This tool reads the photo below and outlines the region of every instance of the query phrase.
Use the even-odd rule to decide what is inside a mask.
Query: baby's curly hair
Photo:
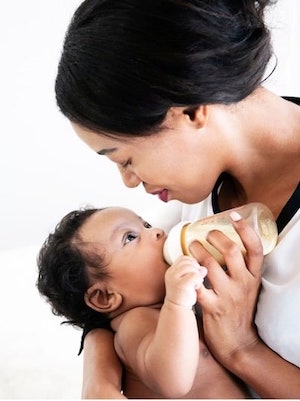
[[[92,269],[94,277],[105,280],[110,277],[105,267],[104,256],[84,246],[79,234],[79,230],[89,217],[96,212],[103,210],[89,207],[86,207],[79,210],[75,210],[67,214],[57,225],[53,233],[50,234],[40,249],[37,260],[38,270],[37,288],[40,293],[51,306],[52,311],[55,315],[64,317],[68,320],[65,322],[81,328],[85,328],[97,324],[97,327],[110,328],[108,316],[95,311],[86,305],[84,298],[85,293],[89,286],[89,282],[87,274],[87,268]]]

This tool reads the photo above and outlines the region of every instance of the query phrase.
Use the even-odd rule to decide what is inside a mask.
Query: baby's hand
[[[166,293],[166,300],[180,306],[191,308],[197,302],[197,291],[203,284],[203,280],[207,273],[207,269],[199,264],[193,257],[187,256],[180,256],[173,265],[170,266],[165,275]]]

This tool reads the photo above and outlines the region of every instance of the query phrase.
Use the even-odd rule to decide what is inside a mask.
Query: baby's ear
[[[84,296],[85,302],[88,306],[98,312],[105,313],[109,313],[115,311],[119,308],[122,303],[122,295],[118,293],[114,292],[110,292],[107,288],[103,287],[100,283],[96,283],[89,287]]]

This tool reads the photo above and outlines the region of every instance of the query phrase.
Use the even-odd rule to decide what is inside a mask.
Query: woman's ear
[[[189,122],[195,125],[197,129],[199,128],[203,128],[207,122],[209,107],[208,105],[202,105],[200,106],[195,106],[187,107],[183,109],[183,114],[184,114],[189,117]]]
[[[197,106],[181,107],[174,106],[176,107],[171,107],[168,111],[166,119],[168,124],[172,127],[176,127],[176,126],[184,121],[184,123],[189,125],[198,130],[202,128],[206,125],[208,118],[209,113],[210,105],[201,105]]]
[[[109,290],[98,283],[96,283],[90,287],[89,287],[84,296],[85,302],[88,306],[98,312],[105,313],[109,313],[117,310],[121,306],[122,302],[122,294],[114,292],[110,292]]]

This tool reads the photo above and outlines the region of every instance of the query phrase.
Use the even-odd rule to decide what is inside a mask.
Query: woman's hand
[[[203,314],[203,323],[206,342],[214,356],[227,368],[234,371],[234,363],[236,355],[254,346],[259,340],[254,323],[254,318],[257,300],[261,282],[261,271],[263,259],[262,245],[259,238],[253,229],[236,213],[232,216],[235,220],[233,224],[243,242],[247,252],[245,258],[238,246],[221,232],[212,230],[208,235],[207,240],[224,255],[226,266],[226,271],[222,268],[204,247],[198,242],[192,243],[190,247],[191,252],[201,265],[207,267],[208,271],[207,277],[211,288],[207,289],[202,286],[198,292],[198,301],[201,305]]]
[[[247,252],[244,258],[238,247],[222,233],[217,231],[210,232],[207,240],[224,255],[227,269],[225,271],[199,242],[194,242],[190,247],[191,252],[201,265],[207,266],[210,289],[202,287],[198,290],[197,298],[202,308],[204,333],[206,342],[212,353],[220,363],[250,386],[261,398],[300,398],[300,369],[282,358],[268,347],[258,336],[254,322],[257,300],[261,283],[261,271],[263,259],[263,253],[260,241],[256,233],[240,216],[232,214],[233,224],[243,242]]]

